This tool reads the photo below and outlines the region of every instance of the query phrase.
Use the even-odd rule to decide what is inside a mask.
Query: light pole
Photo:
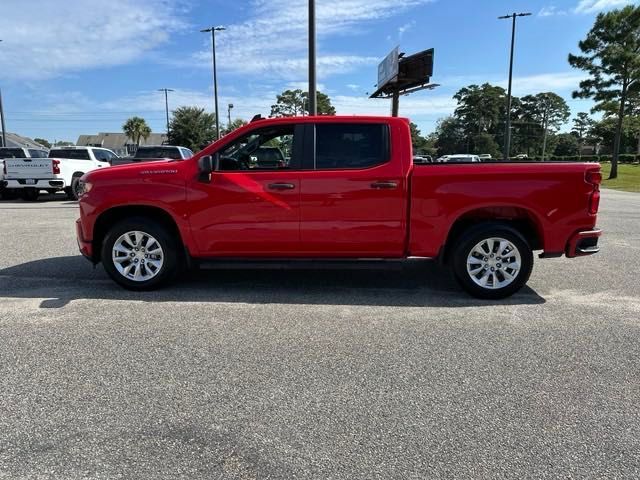
[[[309,106],[309,115],[317,115],[317,103],[316,80],[316,25],[315,4],[315,0],[308,0],[309,4],[308,5],[309,15],[308,13],[309,27],[308,31],[309,39],[309,50],[308,54],[309,58],[309,86],[308,90]]]
[[[511,111],[512,89],[513,68],[516,22],[516,18],[519,17],[531,16],[531,13],[512,13],[514,14],[498,17],[498,19],[512,19],[512,36],[511,41],[510,62],[509,73],[508,90],[507,101],[505,141],[504,150],[504,160],[508,161],[510,155],[511,135]]]
[[[234,107],[235,106],[231,103],[229,103],[228,106],[228,127],[229,131],[231,127],[231,111]]]
[[[219,118],[218,99],[217,77],[216,56],[215,31],[222,31],[227,30],[223,27],[219,26],[217,27],[210,27],[210,28],[201,30],[201,32],[206,33],[211,33],[212,43],[212,60],[213,70],[214,92],[215,113],[216,135],[216,141],[220,138]]]
[[[0,126],[2,130],[2,147],[6,147],[7,146],[6,137],[6,133],[4,114],[2,100],[1,88],[0,90]],[[0,40],[1,43],[3,41],[1,40]]]
[[[168,92],[173,92],[174,90],[166,88],[165,88],[157,90],[160,92],[164,92],[165,96],[166,121],[167,141],[169,140],[169,119],[168,98]]]
[[[545,96],[544,103],[545,107],[543,119],[543,124],[544,132],[543,139],[542,160],[544,163],[545,159],[547,142],[547,133],[549,121],[549,112],[550,108],[549,99]]]

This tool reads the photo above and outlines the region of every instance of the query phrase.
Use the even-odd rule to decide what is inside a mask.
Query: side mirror
[[[212,155],[214,156],[209,155],[201,157],[198,161],[199,175],[199,181],[206,183],[210,183],[212,173],[219,170],[219,166],[220,160],[219,154]]]

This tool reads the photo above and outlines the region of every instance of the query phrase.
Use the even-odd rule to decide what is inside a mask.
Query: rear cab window
[[[389,138],[389,130],[387,124],[355,123],[320,123],[315,125],[316,133],[316,146],[314,168],[318,170],[337,169],[367,169],[387,163],[390,159]]]
[[[26,156],[24,150],[21,148],[0,148],[0,159],[7,158],[25,158]]]
[[[56,149],[49,152],[49,158],[57,158],[79,160],[90,160],[89,150],[79,149]]]

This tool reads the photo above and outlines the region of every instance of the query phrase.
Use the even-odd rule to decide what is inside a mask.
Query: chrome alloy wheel
[[[474,247],[469,254],[467,260],[467,271],[471,279],[478,285],[483,288],[493,290],[503,288],[513,283],[521,269],[521,256],[519,251],[513,243],[503,238],[492,237],[483,240]]]
[[[147,233],[140,231],[130,231],[120,236],[113,245],[112,254],[113,263],[118,272],[127,279],[138,282],[142,282],[147,281],[155,277],[160,271],[164,262],[164,253],[160,244],[155,238]]]

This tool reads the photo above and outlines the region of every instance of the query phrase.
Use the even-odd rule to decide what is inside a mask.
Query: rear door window
[[[355,124],[347,123],[325,124],[316,124],[316,145],[315,168],[320,170],[333,169],[365,169],[380,165],[389,161],[388,127],[384,124]]]

